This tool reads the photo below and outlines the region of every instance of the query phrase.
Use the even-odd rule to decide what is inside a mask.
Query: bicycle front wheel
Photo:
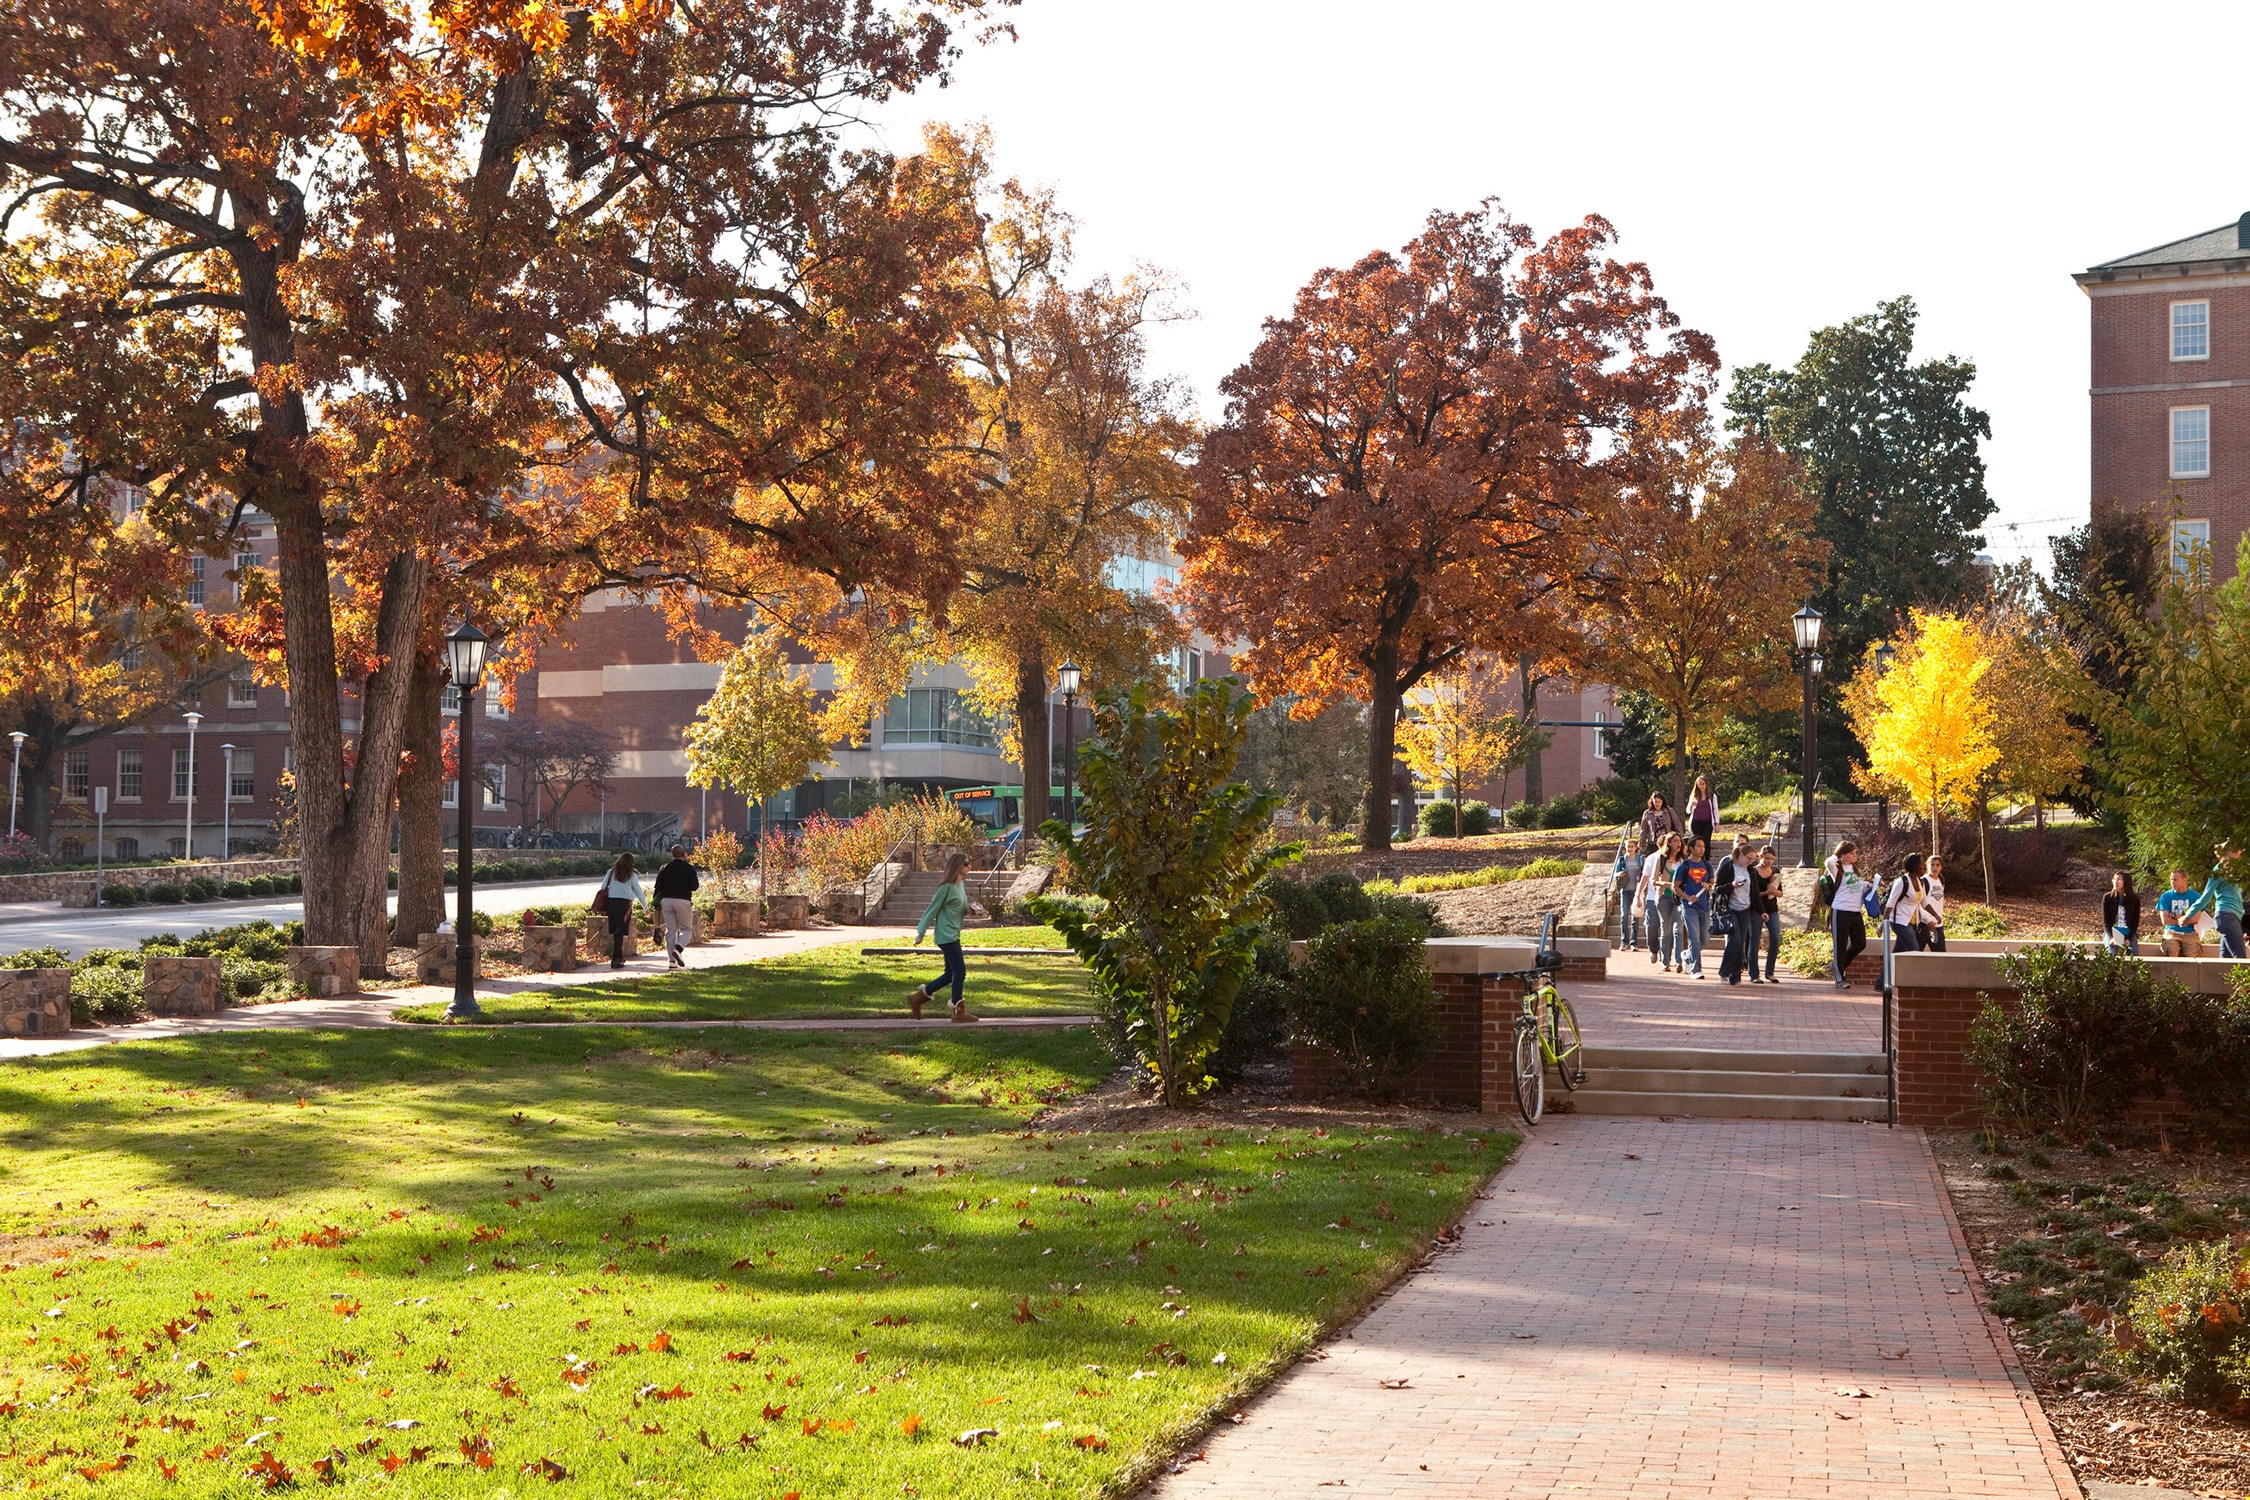
[[[1567,1001],[1558,995],[1549,997],[1549,1012],[1551,1020],[1553,1061],[1566,1091],[1576,1091],[1586,1080],[1582,1041],[1574,1011]]]
[[[1526,1123],[1536,1125],[1543,1115],[1545,1070],[1538,1024],[1532,1017],[1524,1016],[1516,1020],[1513,1038],[1513,1085],[1520,1112]]]

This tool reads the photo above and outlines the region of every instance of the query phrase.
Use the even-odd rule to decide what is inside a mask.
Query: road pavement
[[[0,912],[0,954],[52,945],[75,957],[91,948],[132,948],[148,937],[167,932],[187,936],[206,928],[229,926],[262,919],[278,924],[302,918],[302,898],[255,898],[172,906],[143,905],[128,908],[66,909],[55,903],[8,903]],[[474,909],[499,917],[511,916],[530,906],[579,904],[589,899],[598,881],[596,877],[575,877],[563,880],[476,887],[473,900]],[[391,894],[387,909],[396,912],[396,893]],[[449,888],[446,907],[450,913],[455,898]]]

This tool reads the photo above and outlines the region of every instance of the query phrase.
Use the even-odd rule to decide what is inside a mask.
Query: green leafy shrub
[[[2120,1119],[2145,1088],[2162,1087],[2172,1052],[2170,1035],[2185,996],[2178,985],[2157,975],[2142,961],[2096,947],[2044,945],[1996,961],[2002,981],[2020,991],[2019,1003],[2005,1007],[1989,997],[1970,1029],[1968,1061],[1984,1075],[1979,1092],[1995,1113],[2028,1128],[2047,1125],[2072,1134]]]
[[[237,949],[220,953],[222,984],[226,992],[239,999],[268,1002],[293,998],[296,990],[283,963],[257,960],[246,956]]]
[[[2175,1247],[2144,1273],[2112,1330],[2118,1361],[2125,1369],[2154,1380],[2166,1393],[2195,1402],[2236,1401],[2250,1395],[2250,1248],[2214,1240]]]
[[[1277,872],[1262,878],[1255,892],[1270,908],[1270,924],[1281,937],[1296,940],[1310,939],[1330,921],[1326,902],[1312,892],[1308,884]]]
[[[286,880],[286,888],[288,893],[301,893],[303,885],[303,878],[301,874],[293,873],[284,877],[276,878]]]
[[[1827,930],[1790,929],[1784,931],[1779,952],[1780,961],[1791,973],[1810,978],[1827,978],[1833,976],[1834,952],[1832,936]]]
[[[139,904],[143,898],[143,892],[136,886],[120,883],[113,883],[102,886],[101,899],[107,905],[127,907]]]
[[[2007,918],[1995,908],[1980,903],[1959,902],[1947,904],[1945,929],[1948,936],[1970,939],[1995,939],[2005,937],[2008,930]]]
[[[1228,1083],[1239,1081],[1257,1058],[1287,1046],[1291,1032],[1290,999],[1294,984],[1288,939],[1271,929],[1257,944],[1251,973],[1244,980],[1210,1064],[1212,1075]]]
[[[1543,829],[1560,829],[1580,826],[1584,821],[1583,803],[1576,796],[1552,798],[1538,812],[1538,826]]]
[[[1296,968],[1290,1015],[1298,1038],[1335,1054],[1342,1083],[1352,1090],[1389,1097],[1436,1048],[1440,1039],[1435,1017],[1436,991],[1424,958],[1426,930],[1408,919],[1379,918],[1334,925],[1309,942],[1304,960]]]
[[[245,959],[269,963],[281,961],[289,944],[282,929],[263,919],[250,922],[200,931],[180,945],[183,952],[195,956],[235,954]]]
[[[1209,1064],[1254,961],[1267,913],[1254,888],[1270,869],[1298,854],[1297,845],[1266,843],[1266,825],[1280,798],[1233,780],[1252,700],[1230,679],[1204,679],[1173,698],[1147,681],[1099,696],[1092,739],[1081,752],[1083,831],[1049,820],[1042,832],[1066,852],[1083,888],[1106,903],[1097,914],[1042,900],[1033,910],[1055,926],[1090,971],[1096,1002],[1166,1105],[1177,1106],[1209,1086]]]
[[[83,964],[73,972],[70,990],[74,1024],[125,1024],[145,1018],[146,1009],[142,994],[142,975],[137,965],[130,968]]]
[[[1506,826],[1518,829],[1529,829],[1537,826],[1541,805],[1525,800],[1506,809],[1505,816]]]
[[[1456,837],[1455,804],[1449,799],[1441,799],[1422,806],[1419,815],[1419,826],[1425,835],[1436,837]],[[1470,799],[1461,806],[1457,835],[1465,837],[1485,835],[1491,831],[1491,811],[1488,804]]]
[[[183,895],[188,902],[204,902],[215,898],[219,893],[219,885],[208,877],[199,876],[188,879],[183,888]]]
[[[1310,882],[1306,888],[1308,895],[1318,902],[1326,917],[1325,925],[1368,920],[1374,915],[1372,899],[1360,881],[1346,872],[1337,871],[1325,874]]]
[[[168,882],[158,882],[144,888],[143,893],[147,900],[156,904],[181,904],[185,899],[185,892],[181,886]]]
[[[1636,822],[1644,808],[1655,785],[1632,778],[1613,776],[1600,779],[1584,790],[1589,821],[1604,825],[1618,825]]]
[[[229,899],[244,898],[254,894],[249,882],[241,880],[229,880],[222,883],[219,893]]]
[[[48,946],[0,955],[0,967],[15,969],[62,968],[72,967],[72,959],[60,949]]]
[[[1410,922],[1420,927],[1426,936],[1442,935],[1442,925],[1439,921],[1435,904],[1412,895],[1389,893],[1370,893],[1370,906],[1372,919]]]
[[[1370,895],[1389,893],[1417,894],[1473,888],[1506,883],[1517,880],[1575,876],[1583,871],[1585,861],[1543,856],[1521,866],[1494,865],[1467,872],[1410,876],[1398,881],[1381,880],[1367,882],[1364,888]]]

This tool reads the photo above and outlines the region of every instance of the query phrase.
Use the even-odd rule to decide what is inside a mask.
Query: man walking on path
[[[667,951],[671,968],[685,968],[684,947],[694,940],[693,895],[699,887],[699,878],[682,845],[675,843],[669,849],[669,860],[656,875],[654,889],[663,923]]]

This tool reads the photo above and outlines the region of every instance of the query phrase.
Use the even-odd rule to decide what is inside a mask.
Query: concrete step
[[[1863,1073],[1760,1072],[1677,1069],[1624,1069],[1589,1066],[1586,1086],[1607,1092],[1665,1094],[1692,1093],[1818,1098],[1884,1098],[1885,1079]]]
[[[1885,1060],[1882,1053],[1753,1052],[1720,1049],[1588,1047],[1584,1051],[1587,1068],[1677,1070],[1762,1073],[1806,1073],[1822,1075],[1883,1075]]]
[[[1575,1112],[1588,1115],[1790,1119],[1842,1121],[1882,1121],[1888,1117],[1885,1100],[1686,1092],[1616,1092],[1587,1086],[1567,1096],[1550,1080],[1548,1094],[1550,1105],[1567,1097]]]

